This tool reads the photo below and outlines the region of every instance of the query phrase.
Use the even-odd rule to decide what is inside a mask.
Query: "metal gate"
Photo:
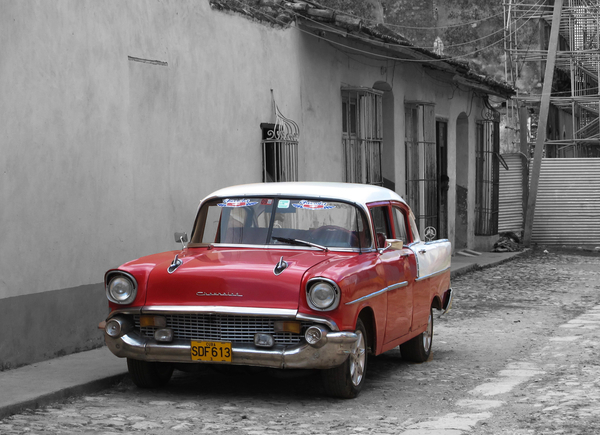
[[[524,226],[524,207],[526,206],[524,189],[526,177],[527,160],[525,155],[520,153],[514,154],[503,154],[502,156],[508,168],[500,167],[499,210],[499,233],[508,232],[513,232],[520,236]]]
[[[547,158],[542,160],[542,164],[532,232],[532,242],[540,244],[577,245],[587,245],[600,246],[600,158]]]

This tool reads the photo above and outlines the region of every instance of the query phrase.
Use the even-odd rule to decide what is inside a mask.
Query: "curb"
[[[97,392],[106,389],[115,385],[122,381],[127,376],[127,372],[122,374],[114,375],[99,379],[83,384],[69,387],[28,400],[0,407],[0,420],[4,419],[14,414],[20,413],[27,410],[31,410],[52,404],[53,403],[60,402],[75,396],[81,396]]]
[[[451,279],[468,273],[493,267],[512,261],[516,258],[521,257],[532,252],[530,248],[525,248],[521,251],[517,252],[513,256],[486,264],[482,264],[474,263],[453,271],[451,273]]]

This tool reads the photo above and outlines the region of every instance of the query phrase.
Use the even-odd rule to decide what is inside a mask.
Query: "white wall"
[[[289,50],[299,35],[213,11],[205,1],[131,1],[67,0],[52,2],[23,0],[18,2],[4,2],[0,22],[0,117],[2,121],[0,192],[3,204],[0,219],[4,233],[0,251],[0,298],[101,282],[105,270],[127,260],[159,250],[175,248],[171,232],[190,228],[199,199],[220,186],[261,180],[260,123],[271,120],[271,88],[283,112],[297,119],[301,109],[289,106],[299,97],[286,91],[291,87],[298,88],[300,70]],[[129,61],[128,56],[167,62],[166,66]]]

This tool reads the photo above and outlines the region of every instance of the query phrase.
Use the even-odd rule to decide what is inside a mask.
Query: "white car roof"
[[[333,182],[281,182],[279,183],[258,183],[233,186],[221,189],[214,192],[205,198],[202,202],[215,197],[224,197],[277,196],[285,196],[301,198],[304,197],[330,199],[335,199],[362,204],[380,201],[397,201],[402,203],[406,203],[400,196],[393,191],[383,187],[371,185]]]

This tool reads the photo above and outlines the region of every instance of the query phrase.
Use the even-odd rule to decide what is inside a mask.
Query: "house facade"
[[[447,62],[368,26],[324,17],[299,7],[262,22],[214,1],[147,1],[65,0],[58,2],[25,0],[3,3],[0,26],[1,211],[2,242],[0,246],[0,328],[6,332],[0,343],[0,370],[103,345],[103,336],[96,326],[107,314],[103,283],[104,272],[126,261],[156,252],[178,248],[172,233],[191,230],[199,200],[215,189],[234,184],[278,180],[343,181],[382,184],[396,191],[410,202],[422,228],[435,227],[438,237],[450,238],[455,249],[489,247],[497,237],[496,195],[498,128],[494,112],[486,102],[488,95],[510,96],[510,88],[470,73],[463,64]]]

